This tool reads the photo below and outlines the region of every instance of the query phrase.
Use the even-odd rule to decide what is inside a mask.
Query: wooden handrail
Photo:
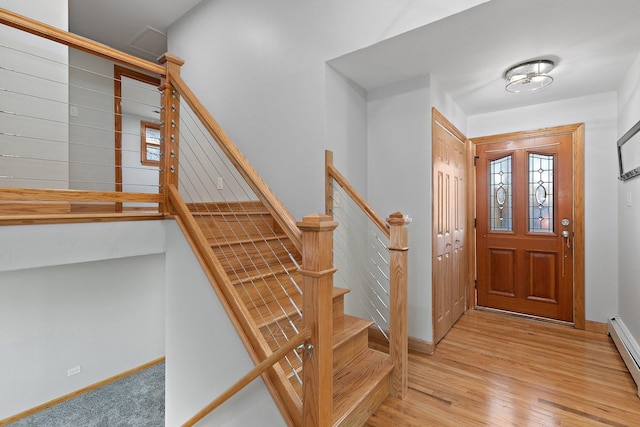
[[[97,191],[50,189],[9,188],[8,188],[0,188],[0,200],[17,201],[64,201],[87,202],[127,202],[150,203],[157,203],[161,202],[161,195],[154,193],[132,193]]]
[[[170,75],[170,82],[217,142],[222,150],[266,207],[299,251],[301,251],[301,233],[297,226],[295,220],[281,202],[273,193],[219,125],[193,93],[180,76]]]
[[[249,384],[256,378],[261,375],[302,343],[309,339],[310,334],[309,330],[304,330],[296,335],[270,356],[259,364],[200,411],[181,426],[186,427],[191,427],[240,391]]]
[[[165,74],[165,68],[158,64],[138,58],[115,49],[88,39],[65,31],[55,27],[32,19],[5,9],[0,8],[0,23],[29,33],[50,40],[54,41],[73,48],[142,70],[161,75]]]
[[[388,239],[390,235],[388,227],[384,220],[375,212],[365,200],[346,179],[331,163],[326,163],[326,175],[334,179],[347,193],[383,233]]]

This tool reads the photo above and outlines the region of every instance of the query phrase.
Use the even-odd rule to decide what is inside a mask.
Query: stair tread
[[[348,364],[334,376],[334,385],[333,394],[334,398],[333,407],[333,426],[340,426],[345,420],[369,395],[373,391],[380,385],[382,381],[387,381],[393,367],[388,355],[375,350],[369,349]]]
[[[367,330],[373,323],[372,321],[348,315],[345,314],[343,324],[337,324],[334,321],[333,342],[333,348],[335,349],[347,341],[354,335],[364,330]]]
[[[261,236],[253,238],[239,239],[235,238],[230,240],[226,240],[222,242],[208,242],[212,248],[217,247],[224,247],[241,245],[246,244],[250,244],[260,242],[268,242],[287,239],[287,236],[284,234],[276,234],[272,236]]]
[[[256,321],[258,328],[261,328],[275,322],[283,319],[289,316],[293,316],[298,314],[296,308],[292,305],[291,299],[300,310],[302,306],[302,295],[297,294],[289,297],[285,295],[280,296],[277,300],[271,301],[265,304],[257,305],[253,307],[249,307],[249,311]],[[342,288],[333,287],[332,296],[334,299],[345,294],[345,293],[349,291]],[[269,316],[270,313],[275,313],[275,315]]]

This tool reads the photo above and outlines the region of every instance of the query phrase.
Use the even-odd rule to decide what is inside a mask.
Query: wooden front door
[[[441,340],[466,310],[466,292],[468,280],[468,249],[466,243],[466,198],[467,194],[465,181],[466,159],[466,138],[449,122],[437,110],[433,109],[432,137],[433,175],[433,250],[432,270],[434,338],[436,343]]]
[[[566,133],[556,135],[528,136],[521,139],[482,142],[476,146],[477,260],[477,304],[482,306],[566,321],[573,321],[574,221],[572,135]]]

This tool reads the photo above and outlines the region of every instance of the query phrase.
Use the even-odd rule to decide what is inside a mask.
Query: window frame
[[[141,146],[140,150],[141,156],[141,161],[142,165],[149,166],[160,166],[160,160],[150,160],[147,156],[148,152],[147,150],[148,146],[157,146],[160,150],[160,143],[156,144],[147,140],[147,129],[154,129],[160,132],[160,125],[156,123],[145,121],[140,121],[140,128]]]

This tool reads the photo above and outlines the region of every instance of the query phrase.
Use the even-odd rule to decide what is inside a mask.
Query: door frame
[[[113,82],[114,98],[114,155],[115,177],[115,192],[122,192],[123,187],[122,166],[122,129],[123,125],[122,116],[122,76],[158,87],[160,86],[161,82],[160,78],[149,75],[114,64],[114,78]],[[122,212],[123,206],[122,202],[117,202],[115,206],[116,212]]]
[[[586,324],[585,317],[585,246],[584,223],[584,123],[574,124],[540,129],[536,130],[524,131],[470,138],[470,146],[468,163],[474,164],[476,145],[543,136],[550,136],[569,133],[572,137],[572,150],[573,160],[572,164],[573,198],[574,231],[573,242],[574,255],[573,274],[573,324],[576,329],[585,329]],[[475,281],[477,277],[475,264],[477,257],[476,240],[474,227],[473,239],[469,241],[473,246],[473,264],[474,280],[470,280],[469,287],[469,306],[475,308],[477,304]],[[472,200],[468,211],[475,218],[476,197],[475,170],[473,174],[473,186],[469,187]]]

